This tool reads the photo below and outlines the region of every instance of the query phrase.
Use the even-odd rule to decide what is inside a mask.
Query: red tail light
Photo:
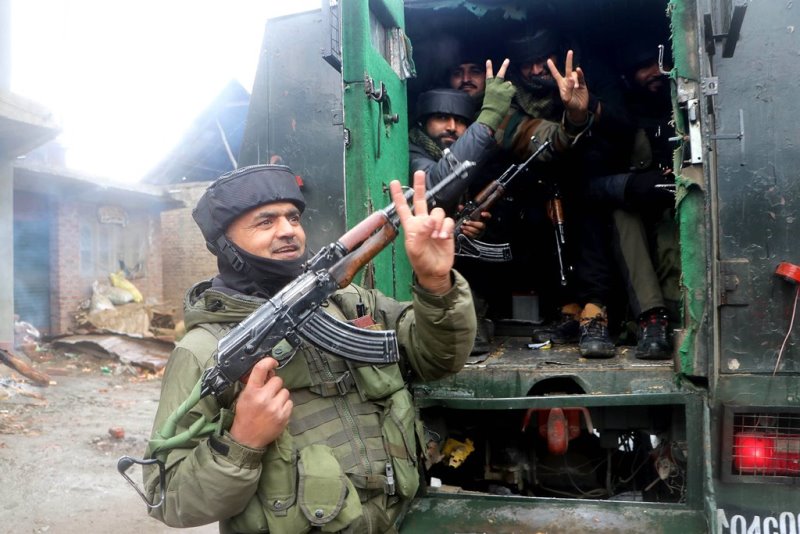
[[[800,434],[770,434],[758,432],[737,432],[734,436],[732,456],[734,471],[740,473],[767,475],[785,475],[796,476],[800,475]]]

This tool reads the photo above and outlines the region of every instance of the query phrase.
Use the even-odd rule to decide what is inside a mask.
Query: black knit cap
[[[219,239],[223,237],[228,227],[238,216],[255,207],[276,202],[292,202],[302,212],[305,207],[305,201],[294,174],[288,166],[263,164],[244,167],[234,170],[222,175],[209,186],[193,210],[192,215],[203,235],[210,251],[216,255],[220,249]]]
[[[623,46],[619,47],[617,58],[618,69],[625,75],[632,75],[636,70],[649,65],[658,60],[659,54],[658,44],[666,43],[664,54],[665,62],[670,64],[671,52],[668,39],[659,39],[658,36],[642,35],[627,38]]]
[[[563,45],[557,32],[548,28],[543,28],[517,39],[510,40],[507,44],[507,52],[508,56],[512,62],[518,65],[535,60],[544,59],[553,54],[561,54]]]
[[[433,114],[439,114],[452,115],[463,118],[468,123],[472,122],[476,112],[476,102],[467,92],[446,88],[435,89],[424,92],[418,98],[416,109],[416,120],[420,121]]]
[[[448,64],[448,68],[452,69],[464,64],[474,64],[483,69],[486,61],[489,56],[490,52],[483,42],[480,43],[481,47],[476,41],[459,41],[454,49],[449,51],[446,58]]]

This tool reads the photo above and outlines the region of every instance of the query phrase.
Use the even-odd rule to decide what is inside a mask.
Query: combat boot
[[[573,303],[562,306],[561,311],[561,319],[557,324],[534,330],[533,340],[537,342],[544,342],[549,341],[554,344],[572,344],[577,343],[579,335],[579,318],[581,310],[580,306],[576,303]]]
[[[650,360],[659,360],[670,359],[672,356],[672,345],[669,337],[668,330],[669,318],[664,308],[655,308],[642,313],[639,317],[639,341],[636,348],[635,354],[636,358]]]
[[[588,358],[609,358],[615,356],[615,348],[614,344],[610,338],[608,328],[608,321],[605,309],[589,302],[584,308],[580,316],[579,335],[579,351],[582,356]]]

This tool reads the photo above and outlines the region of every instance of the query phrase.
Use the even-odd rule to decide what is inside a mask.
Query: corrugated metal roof
[[[106,179],[77,172],[66,168],[21,161],[14,164],[14,189],[28,191],[58,198],[60,200],[77,200],[85,202],[105,202],[119,204],[127,208],[154,211],[164,211],[185,206],[183,202],[173,199],[160,187],[141,184],[112,184]]]

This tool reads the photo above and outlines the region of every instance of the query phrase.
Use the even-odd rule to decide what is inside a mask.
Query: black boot
[[[608,320],[604,309],[593,304],[587,304],[581,314],[579,330],[579,350],[581,355],[586,358],[609,358],[615,356],[615,346],[610,338],[608,328]]]
[[[535,329],[533,335],[533,341],[538,342],[544,342],[549,341],[554,344],[573,344],[578,342],[579,332],[579,321],[580,307],[576,304],[571,304],[562,307],[561,314],[561,319],[558,323],[549,325],[550,326]]]
[[[655,360],[663,360],[672,358],[672,346],[668,332],[669,318],[666,312],[663,308],[655,308],[641,314],[639,318],[639,341],[636,349],[635,356],[640,359]]]

